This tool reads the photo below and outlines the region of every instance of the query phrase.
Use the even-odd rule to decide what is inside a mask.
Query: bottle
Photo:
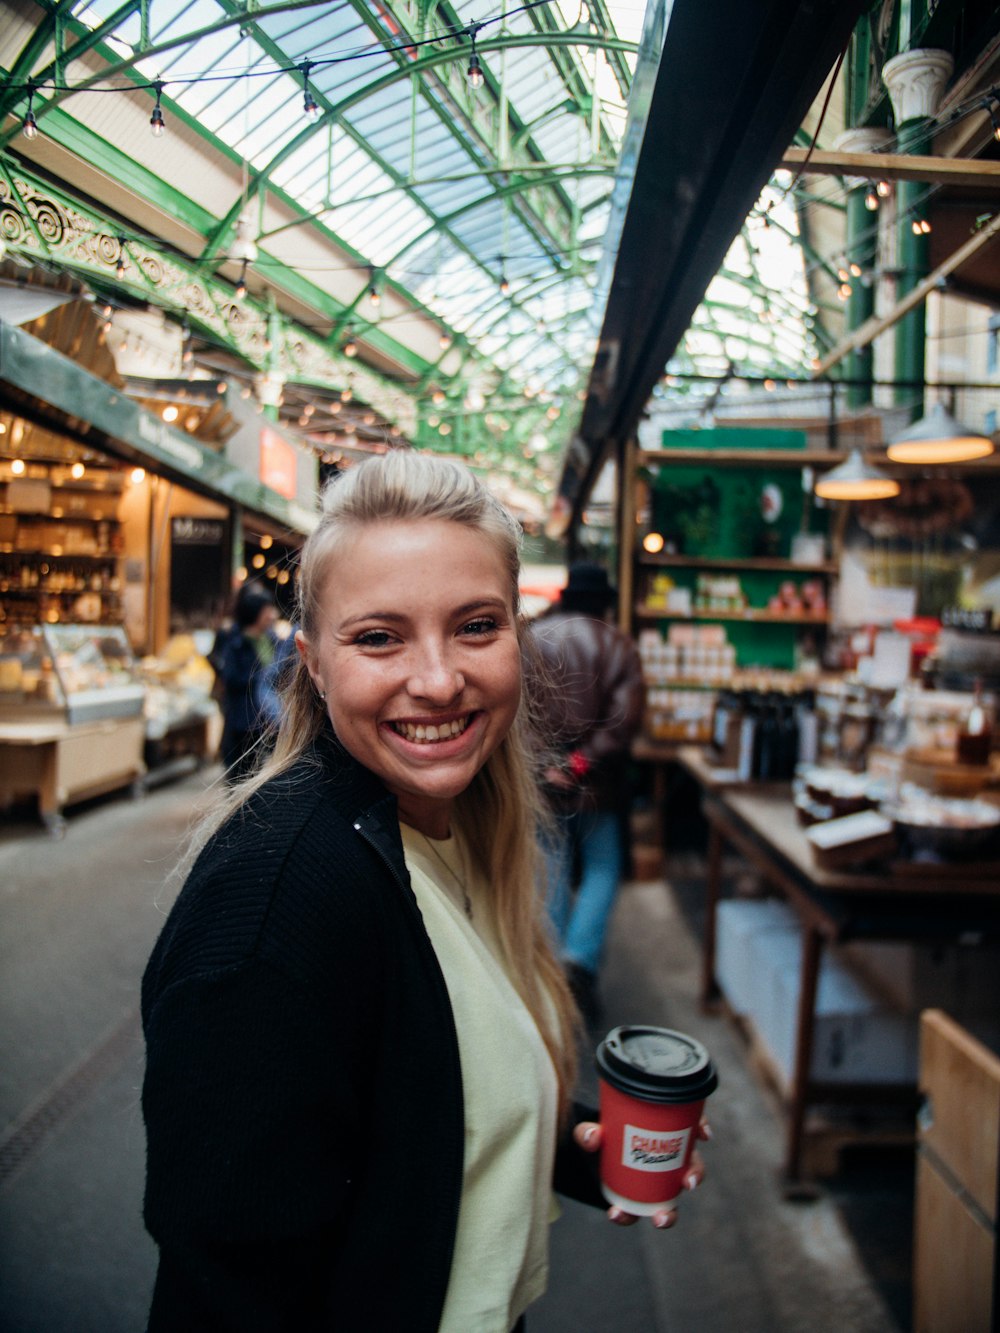
[[[794,774],[798,757],[799,741],[799,730],[797,713],[792,699],[787,696],[781,700],[778,712],[778,760],[776,776],[784,780],[791,780]]]
[[[754,744],[754,757],[753,766],[754,776],[764,781],[775,781],[780,777],[779,768],[779,728],[777,704],[773,696],[767,695],[761,702]]]
[[[975,686],[972,706],[960,725],[957,736],[956,761],[963,764],[984,765],[989,763],[992,744],[993,730],[989,711],[983,702],[981,694],[981,683],[977,681]]]

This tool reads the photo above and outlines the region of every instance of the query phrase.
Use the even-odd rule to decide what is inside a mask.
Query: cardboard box
[[[826,949],[823,954],[816,996],[811,1077],[822,1082],[906,1084],[917,1078],[918,1029],[916,1016],[896,1012],[856,975],[838,955]],[[750,938],[750,965],[759,983],[752,1016],[756,1030],[784,1079],[790,1080],[793,1074],[800,987],[802,941],[799,930],[760,932]]]
[[[728,1003],[735,1013],[749,1016],[757,1001],[759,979],[751,965],[750,939],[764,932],[774,930],[793,931],[797,928],[795,915],[785,902],[777,899],[723,899],[717,906],[715,972],[718,983]]]

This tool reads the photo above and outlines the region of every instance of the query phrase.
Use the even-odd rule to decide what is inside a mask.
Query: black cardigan
[[[161,1249],[149,1332],[340,1330],[429,1333],[437,1329],[448,1281],[462,1181],[463,1107],[458,1045],[446,985],[413,895],[403,856],[394,799],[328,735],[294,769],[264,786],[211,840],[200,855],[162,931],[143,979],[142,1010],[148,1055],[142,1103],[147,1127],[146,1225]],[[566,1138],[559,1147],[555,1189],[600,1205],[594,1162]]]

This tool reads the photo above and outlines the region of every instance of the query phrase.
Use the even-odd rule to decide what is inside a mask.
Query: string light
[[[473,25],[467,30],[471,40],[471,49],[467,73],[467,78],[470,89],[474,92],[478,91],[484,86],[485,78],[476,49],[476,37],[481,25]]]
[[[161,137],[165,129],[165,125],[161,103],[163,84],[161,80],[153,84],[156,95],[155,103],[150,120],[151,130],[154,137]]]
[[[452,338],[450,334],[443,331],[439,338],[439,345],[442,350],[447,350],[452,344]]]
[[[876,211],[879,206],[879,197],[876,188],[870,184],[865,197],[865,206],[868,211]]]
[[[503,265],[501,263],[501,271],[499,283],[499,290],[504,296],[510,293],[510,283],[506,275]]]
[[[115,269],[116,277],[120,280],[124,278],[126,271],[126,264],[125,253],[126,241],[124,237],[118,237],[119,251],[119,255],[117,260]]]
[[[349,334],[342,348],[343,355],[349,358],[353,358],[357,356],[358,352],[358,348],[353,336]]]
[[[33,100],[35,89],[34,83],[30,79],[27,86],[28,92],[28,104],[22,125],[22,132],[27,140],[33,140],[38,134],[37,122],[33,109]]]
[[[879,180],[876,185],[876,193],[879,198],[886,198],[890,196],[892,187],[888,181],[884,180]]]
[[[309,79],[309,73],[312,66],[311,62],[307,60],[300,66],[303,78],[303,106],[305,114],[310,121],[315,122],[320,114],[320,108],[312,94]]]
[[[236,300],[241,301],[246,298],[248,290],[246,280],[247,261],[245,258],[241,263],[240,275],[235,290],[235,296]]]
[[[369,265],[369,275],[368,298],[371,305],[376,308],[380,305],[381,299],[381,294],[377,286],[376,273],[374,266]]]

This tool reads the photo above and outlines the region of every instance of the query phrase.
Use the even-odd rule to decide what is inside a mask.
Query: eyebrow
[[[412,618],[408,614],[390,611],[372,610],[343,620],[338,627],[348,629],[358,624],[373,620],[394,624],[404,623]],[[507,604],[505,600],[486,597],[469,602],[453,609],[451,614],[458,618],[479,611],[490,609],[498,609],[507,612]]]

